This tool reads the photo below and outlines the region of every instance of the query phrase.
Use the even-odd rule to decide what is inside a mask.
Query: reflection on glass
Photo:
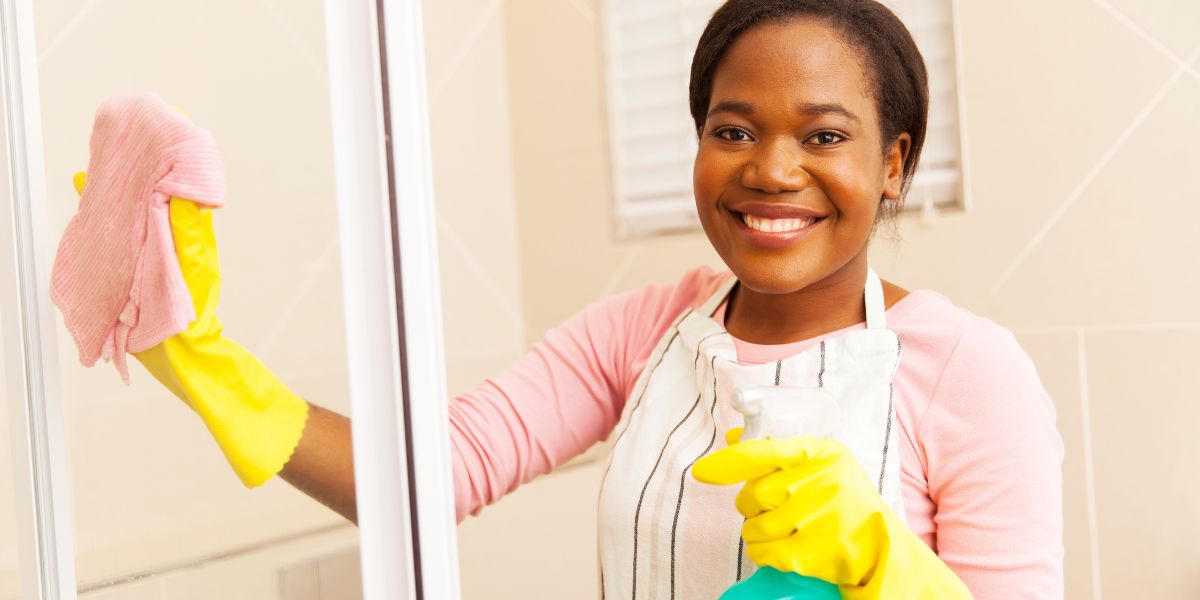
[[[129,89],[155,92],[213,135],[223,154],[228,203],[212,214],[221,260],[220,318],[226,335],[253,353],[299,396],[346,414],[347,396],[328,107],[320,3],[162,2],[137,0],[118,3],[40,3],[35,9],[40,60],[49,215],[48,239],[56,243],[78,208],[72,175],[87,168],[93,117],[102,100]],[[352,597],[358,593],[357,532],[348,522],[276,478],[251,491],[241,485],[198,417],[131,358],[128,386],[110,365],[80,366],[75,343],[60,322],[58,342],[72,476],[80,596],[281,598]],[[167,41],[146,31],[171,31]]]

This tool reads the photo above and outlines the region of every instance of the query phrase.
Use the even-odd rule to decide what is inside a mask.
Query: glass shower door
[[[8,390],[18,390],[34,417],[18,424],[39,446],[12,461],[31,483],[13,487],[34,516],[17,539],[35,539],[15,553],[28,565],[21,573],[27,596],[106,599],[258,598],[264,599],[456,597],[451,496],[445,426],[435,254],[428,252],[432,208],[419,171],[427,168],[427,147],[386,138],[387,130],[422,130],[424,116],[419,2],[177,2],[97,2],[6,0],[6,61],[23,60],[24,110],[9,110],[30,135],[8,137],[9,145],[38,163],[18,165],[12,219],[4,223],[3,321]],[[78,204],[71,177],[88,166],[88,138],[96,108],[105,97],[126,90],[152,90],[214,135],[224,157],[229,203],[213,214],[223,273],[220,314],[227,335],[249,349],[304,399],[353,417],[360,530],[277,479],[252,492],[241,487],[197,417],[132,360],[130,385],[125,385],[109,365],[80,366],[73,340],[49,305],[47,283],[55,246]],[[385,31],[398,31],[386,59],[380,55]],[[44,584],[29,588],[31,572]],[[411,427],[414,417],[430,426]]]

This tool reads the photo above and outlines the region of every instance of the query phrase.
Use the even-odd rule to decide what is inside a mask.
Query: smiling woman
[[[731,273],[695,267],[674,280],[597,301],[546,334],[517,365],[450,403],[460,517],[475,513],[531,478],[550,471],[604,437],[614,436],[599,497],[600,581],[605,597],[715,597],[759,566],[827,578],[847,597],[966,597],[967,585],[978,598],[1033,590],[1042,599],[1061,596],[1060,444],[1046,392],[1008,331],[928,290],[909,292],[876,276],[867,263],[871,235],[888,206],[899,205],[918,162],[926,127],[927,95],[923,62],[904,26],[886,8],[869,0],[829,2],[733,0],[715,12],[697,47],[690,91],[699,144],[693,172],[695,206],[711,247]],[[846,416],[828,460],[804,461],[802,445],[743,446],[734,433],[723,445],[721,432],[741,422],[729,399],[747,384],[820,388],[836,397]],[[691,467],[714,463],[742,462],[728,473],[704,469],[703,482],[735,482],[739,476],[804,482],[764,497],[701,485],[691,477]],[[866,480],[822,467],[852,456]],[[832,491],[838,500],[815,508],[805,503]],[[868,536],[852,537],[868,523],[887,524]],[[1029,432],[1019,443],[1005,432]],[[847,532],[819,523],[846,523]]]
[[[902,244],[877,234],[869,242],[870,267],[913,291],[885,312],[887,327],[899,333],[903,354],[893,381],[905,511],[924,540],[937,531],[936,548],[946,563],[970,562],[962,527],[981,503],[1018,505],[1005,489],[988,501],[951,492],[1001,468],[1025,473],[1023,464],[1053,464],[1055,420],[1065,442],[1065,597],[1144,595],[1128,566],[1156,574],[1152,586],[1165,597],[1194,597],[1190,563],[1169,548],[1195,548],[1200,531],[1179,521],[1185,506],[1134,522],[1116,516],[1161,501],[1160,486],[1189,497],[1197,492],[1155,456],[1194,448],[1180,418],[1197,410],[1174,366],[1197,359],[1195,327],[1181,318],[1197,300],[1194,281],[1169,276],[1194,270],[1195,211],[1186,177],[1197,150],[1177,133],[1197,134],[1196,91],[1175,58],[1186,61],[1197,44],[1179,28],[1200,18],[1200,6],[1174,0],[1150,8],[1114,3],[1053,4],[1022,0],[1015,3],[887,2],[914,32],[929,67],[932,107],[921,172],[954,164],[942,134],[956,126],[953,80],[938,78],[955,59],[953,37],[921,36],[951,13],[961,20],[962,95],[971,125],[970,210],[893,222]],[[631,239],[635,225],[667,225],[639,193],[666,190],[665,172],[695,218],[690,171],[675,160],[698,131],[687,110],[687,69],[667,70],[668,63],[691,51],[716,3],[614,0],[583,6],[576,2],[538,8],[506,2],[501,25],[488,33],[442,98],[441,164],[471,155],[478,175],[469,182],[448,172],[444,213],[449,221],[467,214],[467,189],[478,179],[515,183],[515,201],[504,186],[492,185],[484,211],[512,202],[515,225],[494,217],[487,232],[455,226],[460,240],[485,265],[503,264],[515,247],[517,269],[489,272],[520,311],[527,339],[572,339],[587,348],[602,344],[608,337],[563,338],[556,326],[589,302],[654,281],[659,292],[689,295],[696,301],[624,303],[611,319],[591,319],[591,333],[609,331],[646,313],[663,316],[665,330],[682,309],[704,306],[706,277],[683,275],[700,263],[726,271],[707,236],[695,230]],[[527,485],[461,524],[465,591],[487,597],[523,597],[535,586],[541,595],[571,597],[599,583],[594,566],[594,490],[604,475],[604,446]],[[681,535],[699,483],[680,472],[706,445],[713,430],[702,430],[693,455],[688,423],[675,432],[637,515],[637,500],[667,437],[697,397],[669,413],[660,443],[640,446],[650,458],[632,485],[632,515],[620,511],[612,538],[629,547],[638,518],[638,597],[669,596],[670,563],[652,559],[651,544],[669,545],[682,484],[681,524],[675,530],[677,578],[704,556],[702,540]],[[450,374],[460,390],[503,370],[501,348],[478,346],[512,327],[485,285],[471,286],[475,271],[449,252],[445,256],[448,326],[460,341]],[[781,345],[802,353],[809,343],[757,345],[734,339],[738,360],[765,364],[764,380],[773,384]],[[502,134],[472,110],[472,99],[493,92],[510,103],[500,147],[489,141]],[[980,446],[978,423],[994,424],[1018,455],[965,462]],[[940,337],[964,312],[932,310],[947,305],[944,296],[1015,331],[1021,350],[1003,330],[970,318],[961,336]],[[960,349],[935,390],[913,375],[948,354],[957,341]],[[1115,217],[1134,196],[1163,212],[1134,224]],[[1142,396],[1153,390],[1153,407],[1130,417],[1127,396]],[[990,556],[1050,543],[1010,540]],[[917,208],[930,199],[918,179],[906,198]],[[446,26],[442,56],[449,58],[461,31]],[[1134,490],[1141,468],[1160,474],[1157,484]],[[813,385],[821,365],[820,338],[807,366]],[[785,340],[791,325],[745,334]],[[1032,355],[1042,387],[1023,387],[1034,379],[1022,349]],[[826,385],[835,385],[834,366],[826,343]],[[1015,359],[993,380],[999,361],[990,351]],[[558,424],[572,434],[585,433],[578,419]],[[1017,517],[997,529],[1038,526]],[[651,357],[656,340],[633,332]],[[542,566],[534,584],[526,577],[531,560]],[[538,356],[552,356],[573,346],[558,343]],[[755,138],[731,131],[725,137],[739,144]],[[1022,455],[1024,444],[1039,444],[1041,455]],[[1030,522],[1047,515],[1021,504]],[[732,538],[724,555],[732,562],[739,544]],[[648,392],[639,413],[661,401]],[[1144,351],[1148,342],[1161,343],[1165,354]],[[685,447],[682,464],[673,464],[676,446]],[[790,363],[783,361],[780,380],[788,384]],[[667,109],[668,89],[677,95],[676,109]],[[703,398],[691,418],[713,407]],[[651,588],[651,577],[666,579],[666,587]],[[1040,427],[1015,421],[1033,414]],[[1113,89],[1113,74],[1130,83]],[[512,172],[499,167],[511,152]],[[548,446],[532,445],[534,459]],[[978,350],[983,365],[968,364]]]
[[[919,59],[902,68],[910,77],[887,76],[877,51],[849,43],[832,7],[832,15],[747,27],[773,15],[768,2],[717,13],[738,16],[726,22],[715,20],[701,40],[693,73],[693,112],[700,138],[694,173],[694,190],[700,219],[714,248],[743,284],[735,296],[727,325],[733,334],[754,337],[753,332],[773,331],[772,344],[795,341],[819,334],[811,325],[844,327],[862,320],[862,310],[849,300],[857,295],[867,267],[868,240],[887,203],[898,204],[918,162],[924,135],[924,114],[927,108],[923,63],[901,24],[892,24],[893,44]],[[884,104],[886,97],[910,95],[912,114],[892,114]],[[779,220],[805,218],[804,227],[785,231]],[[891,287],[890,305],[904,296],[904,291]],[[841,309],[831,315],[831,302],[812,300],[832,297]],[[780,330],[791,330],[796,339],[780,339]]]
[[[6,51],[20,38],[24,68],[34,64],[30,30],[42,32],[41,85],[15,92],[6,70],[6,110],[46,113],[46,191],[33,161],[12,172],[14,195],[0,217],[0,325],[16,458],[17,530],[27,597],[119,599],[212,597],[293,600],[356,597],[456,599],[456,540],[461,539],[464,597],[710,598],[804,581],[847,599],[1063,597],[1093,595],[1191,597],[1199,531],[1185,501],[1200,491],[1162,456],[1192,455],[1197,406],[1181,374],[1199,358],[1195,324],[1177,322],[1199,301],[1191,279],[1199,206],[1188,197],[1200,124],[1187,67],[1200,50],[1147,13],[1125,15],[1105,3],[963,3],[973,85],[960,89],[936,77],[955,57],[949,37],[929,44],[920,10],[896,16],[887,7],[948,6],[950,0],[730,0],[623,0],[425,3],[414,0],[308,3],[71,2],[3,0]],[[228,178],[228,206],[212,214],[173,190],[129,204],[130,223],[153,218],[155,258],[73,272],[79,279],[123,274],[100,334],[116,338],[149,314],[157,275],[176,267],[197,319],[129,362],[129,387],[112,370],[75,367],[75,341],[44,304],[48,251],[68,224],[135,195],[99,193],[134,173],[163,182],[119,140],[153,150],[154,133],[87,139],[96,105],[124,88],[155,90],[216,139]],[[874,233],[906,202],[934,203],[917,164],[953,170],[945,189],[958,187],[957,121],[944,106],[957,90],[970,95],[979,122],[973,210],[940,220],[896,220],[907,241],[898,253]],[[737,401],[755,389],[788,406],[819,397],[840,416],[820,437],[757,438],[738,429],[772,419]],[[633,239],[626,199],[677,209],[683,197],[693,231]],[[221,454],[237,467],[264,450],[269,456],[241,487]],[[1132,197],[1148,207],[1145,220],[1113,219]],[[1177,0],[1170,24],[1196,22],[1200,9]],[[692,71],[663,69],[697,40]],[[112,238],[125,252],[143,242],[137,226]],[[1054,143],[1033,144],[1013,131],[1055,131]],[[36,21],[13,35],[12,5]],[[38,143],[8,119],[27,157]],[[170,45],[139,35],[146,28],[173,32]],[[1166,506],[1159,515],[1120,519],[1147,505]],[[1154,399],[1130,412],[1128,397]]]

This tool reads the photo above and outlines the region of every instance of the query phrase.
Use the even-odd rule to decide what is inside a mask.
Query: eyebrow
[[[861,124],[860,118],[840,104],[836,103],[803,103],[797,106],[797,112],[804,115],[815,116],[827,114],[838,114]],[[743,116],[750,117],[755,111],[753,105],[747,102],[739,101],[720,101],[707,113],[708,117],[721,112],[729,112]]]
[[[798,106],[798,112],[809,115],[838,114],[856,122],[861,123],[860,118],[840,104],[836,103],[805,103]]]

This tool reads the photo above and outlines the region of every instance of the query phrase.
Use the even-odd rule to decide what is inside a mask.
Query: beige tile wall
[[[525,330],[509,130],[507,81],[499,2],[492,0],[456,0],[423,3],[424,14],[434,174],[444,314],[444,330],[449,382],[452,393],[467,391],[494,371],[513,361],[524,349]]]
[[[1067,454],[1064,466],[1067,598],[1200,597],[1200,517],[1189,499],[1200,493],[1189,462],[1200,450],[1188,429],[1200,400],[1185,379],[1200,347],[1200,323],[1192,309],[1200,303],[1199,196],[1191,177],[1200,161],[1200,4],[1190,0],[1017,0],[1010,2],[961,2],[972,210],[944,215],[930,224],[904,219],[899,245],[877,240],[872,260],[885,276],[911,289],[929,287],[1015,330],[1056,402]],[[690,265],[718,262],[701,233],[634,242],[615,242],[612,235],[597,15],[600,0],[510,0],[503,5],[525,330],[529,341],[597,297],[654,280],[670,280]],[[514,538],[556,551],[537,555],[544,576],[527,584],[544,590],[595,589],[595,538],[587,529],[571,529],[569,542],[541,517],[516,530],[512,516],[553,510],[559,524],[594,524],[594,498],[574,487],[568,501],[553,474],[462,526],[464,590],[505,590],[531,557],[511,551]],[[580,469],[560,477],[595,490],[599,471]]]
[[[1191,141],[1199,135],[1200,69],[1200,4],[1188,1],[1119,2],[1072,0],[1052,3],[962,3],[974,209],[965,215],[949,216],[931,229],[908,223],[898,249],[880,248],[877,260],[897,281],[939,289],[963,304],[1017,331],[1057,403],[1059,427],[1068,449],[1064,467],[1067,598],[1134,597],[1191,598],[1200,596],[1196,545],[1200,530],[1194,503],[1164,503],[1164,498],[1195,495],[1200,487],[1185,476],[1185,457],[1198,455],[1194,440],[1180,425],[1194,419],[1196,400],[1181,366],[1194,355],[1200,323],[1191,309],[1199,302],[1196,193],[1189,174],[1200,161],[1200,149]]]
[[[360,600],[362,596],[356,550],[358,533],[352,525],[347,524],[324,531],[273,542],[265,546],[241,550],[225,555],[218,555],[192,565],[178,565],[159,575],[112,583],[80,594],[81,600],[208,600],[216,598],[232,600]]]
[[[1188,378],[1200,358],[1200,327],[1156,330],[1088,332],[1080,341],[1086,351],[1088,375],[1084,401],[1090,415],[1095,497],[1094,518],[1099,539],[1098,556],[1100,583],[1106,595],[1113,597],[1197,598],[1200,594],[1200,534],[1200,503],[1188,500],[1197,494],[1193,463],[1200,454],[1200,441],[1193,428],[1200,419],[1200,405]]]

